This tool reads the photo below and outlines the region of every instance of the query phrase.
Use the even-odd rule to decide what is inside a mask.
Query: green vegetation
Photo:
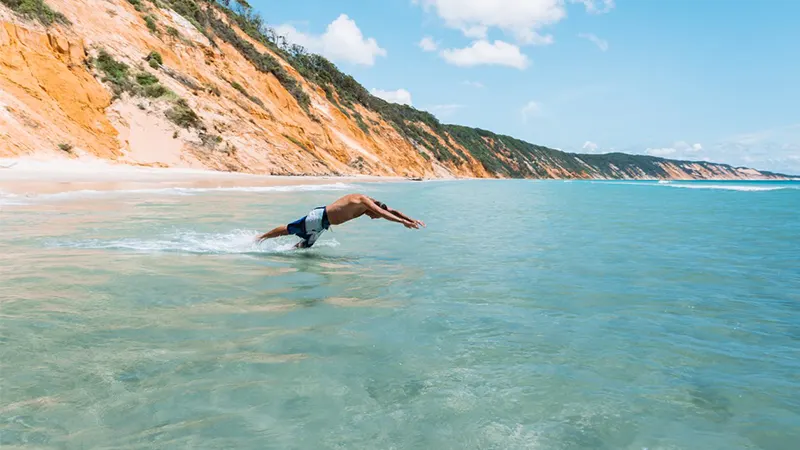
[[[1,3],[8,7],[13,11],[29,19],[38,21],[44,25],[49,26],[55,23],[67,25],[72,24],[64,15],[59,12],[55,11],[51,8],[42,0],[0,0]]]
[[[144,7],[144,6],[141,2],[141,0],[128,0],[129,3],[133,5],[135,10],[140,12],[143,11]]]
[[[145,87],[153,85],[158,83],[158,78],[152,74],[145,72],[136,74],[136,82],[140,85]]]
[[[185,99],[181,98],[161,84],[155,75],[144,72],[137,73],[132,80],[129,74],[129,67],[125,64],[116,60],[104,50],[101,49],[94,65],[103,75],[102,80],[111,84],[115,97],[119,97],[124,91],[135,97],[164,98],[175,103],[172,107],[165,112],[166,117],[177,125],[186,128],[194,127],[204,129],[201,119],[191,108]],[[159,53],[152,52],[148,57],[148,61],[161,61]]]
[[[166,29],[168,35],[172,37],[177,39],[181,39],[182,37],[179,31],[175,28],[171,26],[167,26]]]
[[[286,134],[283,134],[284,137],[299,147],[308,152],[310,152],[309,148],[303,143],[290,135]]]
[[[158,30],[155,17],[149,14],[145,16],[144,15],[144,20],[148,29],[151,33],[157,34]]]
[[[234,47],[260,71],[264,73],[270,73],[274,75],[285,89],[295,98],[300,106],[309,113],[310,99],[296,80],[282,67],[277,59],[266,53],[261,53],[249,42],[239,37],[233,29],[224,22],[216,18],[208,17],[212,28],[218,37]]]
[[[63,151],[68,153],[72,153],[73,146],[71,144],[67,143],[62,143],[58,145],[58,148]]]
[[[237,82],[233,81],[230,82],[231,86],[253,102],[264,108],[265,106],[262,101],[258,98],[249,94],[249,92],[242,86]]]
[[[157,69],[162,65],[163,65],[163,61],[162,57],[159,53],[155,51],[151,51],[151,52],[146,58],[149,64],[152,68]]]
[[[177,125],[184,128],[204,128],[199,117],[191,108],[186,101],[187,100],[181,98],[177,100],[174,106],[168,110],[167,110],[165,114],[167,118]]]
[[[129,79],[129,67],[125,64],[116,60],[104,50],[100,50],[99,54],[93,65],[104,75],[102,80],[111,84],[115,96],[118,96],[124,92],[130,92],[134,90],[135,86]]]
[[[143,93],[146,97],[155,98],[159,98],[173,93],[168,89],[159,83],[154,84],[145,87]]]

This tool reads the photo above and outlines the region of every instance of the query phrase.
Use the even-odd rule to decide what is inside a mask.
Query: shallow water
[[[0,195],[0,296],[2,383],[0,387],[0,445],[46,448],[343,448],[652,449],[695,448],[796,449],[800,434],[800,189],[799,183],[471,181],[319,186],[276,190],[172,190],[118,193],[82,192],[35,197]],[[422,231],[368,218],[334,228],[310,251],[292,251],[293,237],[255,247],[251,238],[356,188],[428,223]]]

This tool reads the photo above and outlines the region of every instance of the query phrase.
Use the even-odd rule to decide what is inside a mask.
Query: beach
[[[307,186],[351,182],[391,182],[406,181],[401,177],[383,177],[363,175],[342,177],[332,176],[290,176],[258,175],[242,173],[192,169],[139,167],[126,164],[116,164],[108,160],[94,159],[85,160],[57,159],[8,158],[0,160],[0,193],[11,194],[18,197],[32,197],[81,191],[85,193],[111,191],[133,191],[154,192],[165,189],[182,189],[201,190],[258,188],[277,188],[303,185]]]

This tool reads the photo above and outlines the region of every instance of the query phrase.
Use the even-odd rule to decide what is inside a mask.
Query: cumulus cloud
[[[478,88],[482,88],[485,86],[481,83],[482,82],[465,80],[460,84],[462,84],[469,87]]]
[[[498,65],[511,67],[523,70],[528,67],[529,63],[528,57],[521,52],[518,46],[497,40],[492,43],[485,40],[480,40],[473,43],[471,46],[459,49],[446,49],[441,51],[440,54],[448,64],[464,67],[469,67],[481,65]]]
[[[588,40],[595,44],[600,50],[604,52],[608,50],[609,46],[608,41],[602,39],[593,34],[589,33],[582,33],[578,36]]]
[[[598,145],[596,143],[589,141],[587,141],[583,144],[582,149],[584,150],[588,150],[586,151],[592,152],[596,151],[598,149]]]
[[[602,2],[597,0],[570,0],[574,3],[580,3],[584,4],[587,12],[591,14],[602,14],[610,12],[615,6],[615,0],[602,0]]]
[[[276,27],[276,33],[285,36],[287,40],[302,46],[314,53],[318,53],[334,61],[351,63],[368,66],[374,65],[376,57],[388,55],[386,50],[380,47],[374,38],[365,38],[356,23],[345,14],[341,15],[328,25],[326,31],[321,35],[316,35],[300,32],[294,26],[287,24]]]
[[[497,28],[515,37],[521,44],[547,45],[553,43],[553,37],[540,35],[537,30],[543,27],[557,23],[566,17],[565,0],[415,0],[415,3],[421,4],[426,11],[435,11],[448,27],[461,30],[465,36],[476,39],[486,39],[489,28]]]
[[[398,89],[393,91],[389,91],[372,88],[370,92],[375,96],[387,101],[391,103],[404,104],[412,107],[412,100],[410,92],[404,89]]]
[[[710,156],[713,161],[724,161],[734,165],[742,165],[759,169],[791,174],[800,176],[800,123],[776,127],[730,137],[703,147],[702,154]]]
[[[523,121],[527,122],[529,118],[539,116],[541,113],[541,105],[534,101],[530,101],[524,105],[521,110],[521,113]]]
[[[652,148],[646,148],[645,153],[652,156],[663,157],[667,157],[679,159],[689,159],[694,160],[698,159],[702,160],[706,157],[699,155],[704,149],[701,143],[690,144],[684,141],[676,141],[670,147]]]
[[[437,43],[430,37],[426,36],[421,39],[418,45],[423,51],[430,52],[437,51],[438,47]]]

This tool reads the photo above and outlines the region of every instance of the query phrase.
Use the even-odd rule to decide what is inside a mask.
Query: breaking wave
[[[673,188],[692,189],[700,189],[723,190],[750,192],[772,191],[779,190],[795,190],[800,189],[800,186],[784,185],[774,185],[770,186],[764,185],[735,185],[713,184],[668,184],[666,185]]]
[[[261,233],[253,230],[238,229],[223,233],[204,233],[191,230],[179,230],[173,233],[164,235],[156,239],[128,238],[107,240],[95,239],[72,241],[49,242],[49,246],[60,248],[122,250],[138,252],[161,253],[218,254],[260,254],[292,251],[298,239],[285,237],[266,241],[260,244],[255,243],[255,238]],[[329,240],[321,239],[313,247],[339,247],[339,242],[334,239]]]

